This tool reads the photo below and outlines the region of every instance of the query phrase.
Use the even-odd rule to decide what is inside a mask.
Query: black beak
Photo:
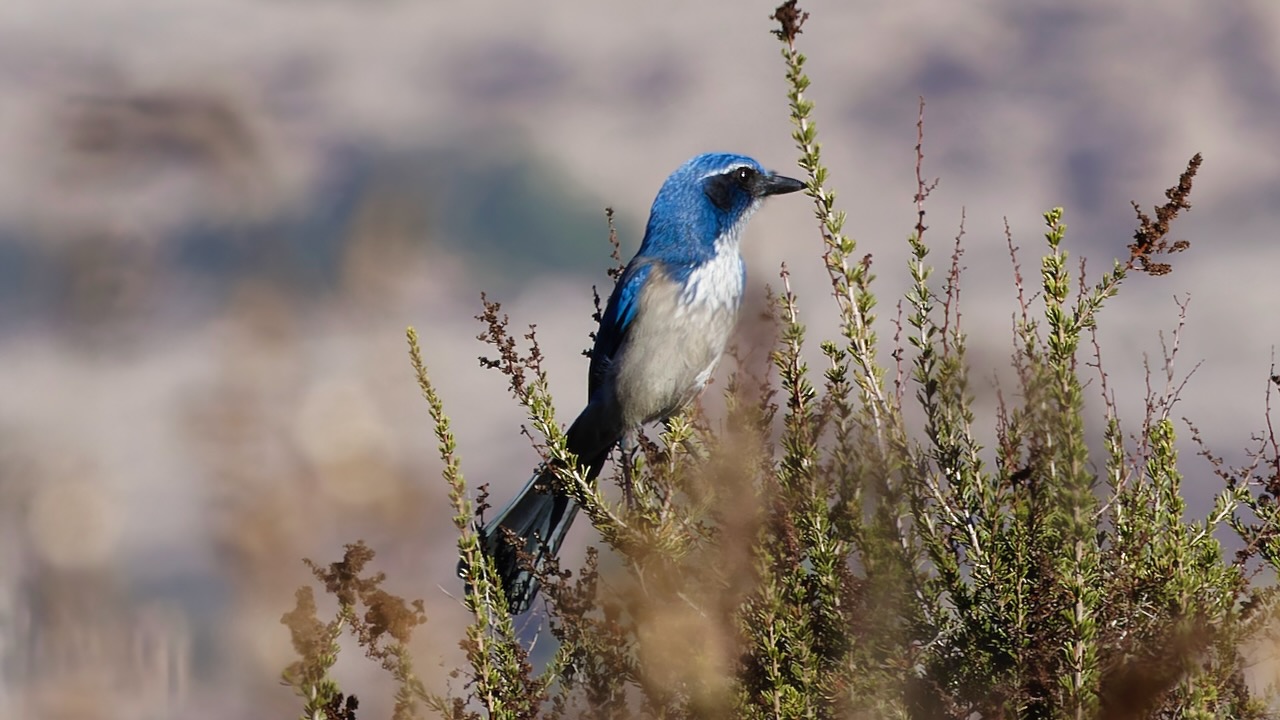
[[[759,186],[759,195],[763,197],[774,195],[789,194],[803,189],[807,186],[801,181],[788,177],[775,174],[770,174],[760,179]]]

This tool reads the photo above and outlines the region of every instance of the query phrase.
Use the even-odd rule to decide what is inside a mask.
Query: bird
[[[740,251],[742,231],[766,197],[797,192],[806,187],[804,182],[766,170],[758,161],[744,155],[716,152],[697,155],[680,166],[665,180],[654,199],[640,248],[622,271],[603,312],[590,356],[587,404],[567,430],[567,449],[576,456],[589,481],[596,479],[612,449],[642,425],[668,419],[696,398],[711,378],[737,321],[746,282],[746,267]],[[574,498],[554,491],[553,468],[543,463],[514,498],[480,529],[481,550],[493,561],[512,615],[527,613],[539,591],[540,581],[519,556],[531,557],[535,568],[558,552],[579,509]],[[466,563],[459,563],[459,574],[465,574]]]

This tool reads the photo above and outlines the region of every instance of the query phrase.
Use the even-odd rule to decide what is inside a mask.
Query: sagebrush
[[[1201,452],[1223,487],[1207,517],[1189,520],[1180,484],[1189,464],[1177,453],[1177,332],[1166,346],[1163,386],[1147,390],[1145,415],[1123,425],[1107,378],[1093,331],[1098,315],[1135,272],[1166,276],[1189,242],[1171,237],[1171,224],[1186,210],[1201,157],[1196,154],[1153,214],[1137,209],[1137,228],[1123,258],[1095,278],[1068,258],[1064,210],[1048,210],[1038,277],[1025,279],[1014,239],[1008,238],[1019,305],[1010,356],[1014,385],[1001,388],[995,417],[976,417],[960,309],[963,246],[958,235],[939,279],[931,263],[924,208],[930,191],[917,145],[917,221],[908,240],[910,288],[895,320],[879,319],[870,256],[860,256],[826,178],[798,37],[808,16],[791,0],[775,11],[800,167],[806,174],[832,297],[800,297],[784,267],[770,301],[775,340],[767,373],[738,364],[722,383],[726,411],[714,419],[695,409],[669,423],[656,438],[642,437],[636,459],[599,487],[572,469],[534,332],[513,331],[497,303],[484,300],[483,337],[497,354],[486,362],[504,374],[544,458],[562,469],[558,490],[576,498],[601,538],[577,572],[543,566],[545,626],[558,644],[544,668],[535,669],[478,544],[474,523],[486,504],[464,481],[447,415],[428,374],[415,330],[408,333],[413,369],[431,412],[454,508],[472,623],[460,640],[468,660],[452,698],[429,693],[415,673],[405,643],[424,618],[419,606],[380,590],[381,576],[364,574],[373,551],[356,542],[341,562],[312,569],[341,608],[331,621],[318,620],[310,589],[299,590],[297,609],[284,615],[301,658],[283,676],[304,698],[303,718],[355,718],[359,704],[331,678],[340,633],[347,631],[399,681],[394,717],[769,718],[1267,718],[1269,695],[1245,683],[1246,648],[1269,636],[1277,607],[1275,588],[1256,579],[1260,569],[1280,569],[1280,448],[1269,420],[1250,442],[1249,465],[1233,468],[1206,447]],[[840,335],[820,342],[822,368],[810,368],[798,305],[834,301]],[[1244,549],[1228,558],[1217,537],[1227,531],[1240,535]],[[1086,411],[1086,386],[1103,394],[1102,416]],[[983,448],[974,429],[995,426],[995,446]],[[1101,448],[1086,443],[1086,427],[1103,428]]]

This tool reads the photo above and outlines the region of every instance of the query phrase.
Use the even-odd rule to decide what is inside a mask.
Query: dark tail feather
[[[547,469],[542,469],[528,481],[515,498],[491,519],[480,532],[482,551],[494,561],[499,579],[506,595],[510,612],[514,615],[523,614],[530,608],[540,588],[540,580],[518,559],[521,551],[533,559],[533,567],[541,567],[546,558],[556,556],[579,510],[578,504],[570,497],[554,493],[549,490],[554,480]],[[588,478],[593,479],[600,471],[607,456],[607,451],[588,466]],[[467,568],[465,562],[459,562],[458,573],[463,576]],[[515,535],[510,540],[508,530]]]
[[[551,480],[544,471],[532,477],[513,500],[487,523],[481,532],[482,550],[493,559],[501,583],[506,595],[510,611],[514,615],[522,614],[529,609],[541,585],[537,578],[519,559],[520,552],[532,557],[533,567],[540,567],[546,558],[557,554],[578,511],[578,505],[572,498],[542,490],[549,487]]]

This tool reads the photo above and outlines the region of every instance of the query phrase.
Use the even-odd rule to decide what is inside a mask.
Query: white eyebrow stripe
[[[745,168],[751,168],[754,172],[755,168],[748,164],[740,162],[736,162],[705,174],[697,178],[700,180],[704,180],[711,177],[725,174],[738,169]]]

